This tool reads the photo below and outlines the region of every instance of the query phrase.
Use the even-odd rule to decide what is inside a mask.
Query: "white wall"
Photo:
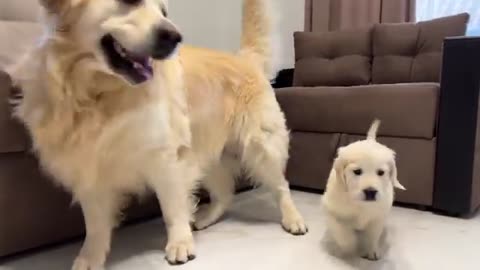
[[[193,45],[231,51],[237,50],[240,44],[241,26],[241,14],[242,0],[170,0],[170,17],[181,29],[185,37],[186,42]],[[279,35],[278,39],[280,43],[281,47],[279,63],[280,68],[289,68],[293,67],[294,60],[293,41],[293,35],[294,31],[303,30],[304,18],[304,0],[272,0],[275,4],[275,10],[279,13],[279,17],[276,27]]]
[[[293,35],[295,31],[304,31],[305,0],[272,0],[278,2],[276,4],[280,14],[278,25],[278,30],[280,34],[280,40],[282,48],[282,58],[280,64],[280,68],[293,68],[294,64],[294,48]]]

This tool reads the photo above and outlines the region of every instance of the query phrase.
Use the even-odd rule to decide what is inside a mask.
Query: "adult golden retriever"
[[[305,234],[307,229],[291,198],[289,187],[284,175],[288,152],[289,137],[284,118],[267,78],[271,58],[270,41],[271,27],[266,0],[244,0],[244,16],[242,46],[238,53],[232,54],[184,46],[180,46],[183,37],[167,16],[167,0],[40,0],[45,8],[46,37],[13,71],[14,80],[23,90],[24,97],[15,114],[26,124],[34,140],[34,146],[43,166],[63,186],[73,194],[75,200],[80,203],[85,219],[87,235],[80,253],[74,263],[73,270],[102,269],[110,247],[112,229],[116,224],[126,194],[141,193],[148,188],[154,189],[159,199],[168,233],[166,257],[170,263],[184,263],[194,258],[194,245],[190,224],[195,209],[190,196],[198,181],[204,178],[204,184],[212,195],[213,203],[198,213],[195,226],[200,229],[212,224],[220,217],[233,197],[234,179],[237,173],[245,173],[271,190],[275,195],[282,213],[282,223],[285,229],[294,234]]]

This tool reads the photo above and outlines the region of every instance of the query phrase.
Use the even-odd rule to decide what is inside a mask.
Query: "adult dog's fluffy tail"
[[[269,76],[273,73],[272,61],[273,53],[273,46],[272,42],[273,34],[273,20],[270,13],[271,9],[270,0],[244,0],[243,5],[243,27],[241,48],[240,53],[241,55],[249,58],[263,69],[266,75]]]
[[[375,119],[370,128],[367,134],[367,139],[370,140],[376,140],[377,134],[381,121],[377,119]]]

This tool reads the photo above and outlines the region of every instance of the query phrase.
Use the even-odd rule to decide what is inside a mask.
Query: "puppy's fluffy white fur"
[[[159,198],[168,234],[166,257],[171,263],[184,263],[194,258],[194,244],[190,224],[194,207],[190,198],[198,180],[204,178],[204,184],[211,194],[212,204],[202,209],[196,219],[196,226],[203,229],[215,222],[223,213],[233,198],[234,178],[241,171],[267,187],[274,193],[282,213],[282,224],[285,229],[294,234],[304,234],[307,229],[292,200],[284,174],[288,153],[289,136],[285,121],[267,77],[270,72],[271,44],[269,40],[271,29],[267,0],[244,0],[244,19],[241,51],[231,54],[181,45],[177,54],[154,61],[151,70],[130,62],[115,66],[111,64],[112,45],[108,55],[103,41],[115,39],[116,60],[120,60],[118,45],[127,51],[152,56],[150,47],[166,38],[159,30],[178,31],[167,17],[165,0],[124,1],[120,0],[40,0],[46,11],[46,38],[13,69],[12,76],[23,91],[24,96],[15,113],[28,127],[42,165],[61,185],[71,192],[82,208],[86,225],[86,240],[73,266],[74,270],[102,269],[110,248],[111,236],[126,194],[141,194],[147,188],[151,188]],[[152,70],[153,78],[135,86],[130,83],[149,76]]]
[[[338,253],[343,256],[360,255],[371,260],[377,260],[381,257],[380,242],[381,237],[384,232],[386,219],[394,200],[394,188],[406,189],[398,182],[394,151],[376,141],[376,134],[380,123],[377,119],[371,126],[366,140],[359,141],[340,148],[329,177],[326,191],[322,201],[327,217],[327,236],[333,243]]]

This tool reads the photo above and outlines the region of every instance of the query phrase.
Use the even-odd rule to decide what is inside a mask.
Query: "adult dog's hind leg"
[[[284,175],[286,164],[288,157],[288,134],[286,130],[280,130],[277,133],[264,131],[256,136],[251,138],[249,142],[247,142],[245,152],[243,159],[244,166],[253,178],[253,181],[257,182],[266,187],[275,197],[279,206],[282,216],[282,226],[288,232],[295,235],[302,235],[308,232],[307,227],[303,218],[297,209],[293,201],[288,183]]]
[[[235,180],[231,170],[223,162],[212,168],[210,173],[205,178],[203,182],[204,186],[210,194],[211,203],[200,207],[197,212],[195,218],[195,224],[194,222],[195,229],[200,230],[204,229],[218,221],[233,201],[235,188]]]
[[[117,223],[117,211],[119,211],[119,200],[113,193],[107,192],[91,192],[85,195],[79,195],[77,198],[81,206],[83,212],[86,228],[86,237],[80,252],[74,263],[72,270],[97,270],[104,269],[106,258],[110,250],[112,231]]]

